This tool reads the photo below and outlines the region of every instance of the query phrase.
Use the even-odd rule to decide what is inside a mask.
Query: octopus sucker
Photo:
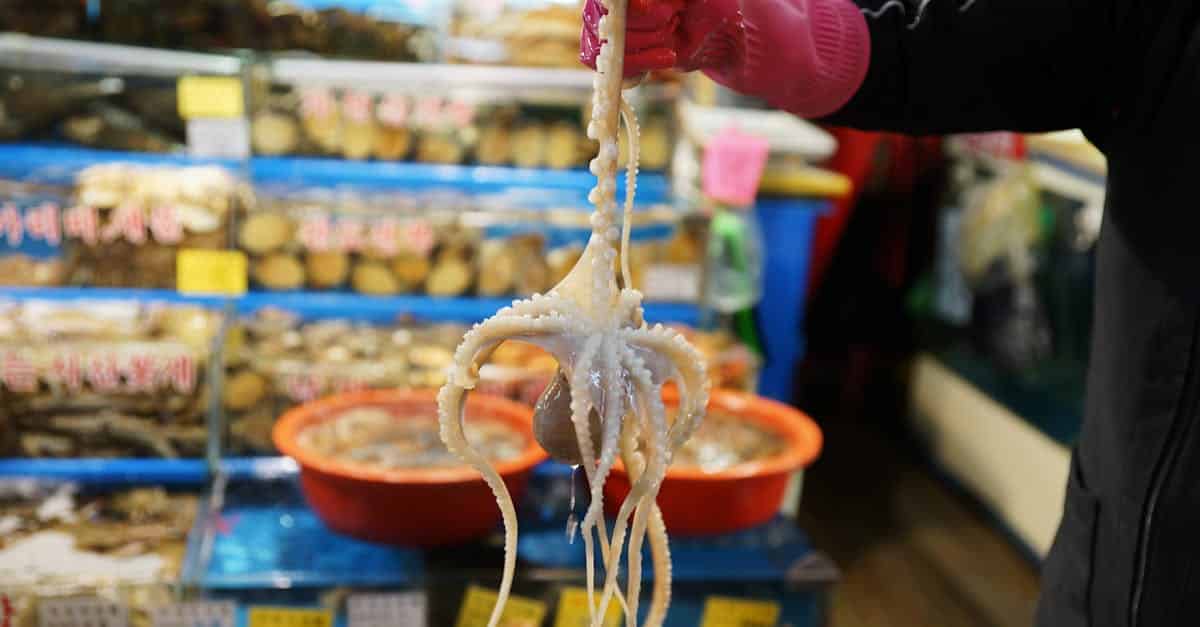
[[[591,626],[596,627],[614,596],[625,611],[628,627],[635,627],[641,588],[641,547],[648,539],[656,577],[645,626],[662,627],[670,600],[670,557],[665,528],[655,500],[673,454],[699,425],[707,400],[708,382],[701,354],[678,333],[661,326],[649,327],[644,320],[641,293],[631,287],[628,254],[638,170],[638,127],[634,110],[623,98],[623,56],[627,0],[604,0],[607,13],[598,26],[603,45],[597,61],[589,136],[599,142],[599,151],[588,167],[598,180],[588,197],[594,208],[591,218],[592,235],[574,267],[548,293],[517,301],[471,329],[463,338],[439,398],[440,433],[449,450],[477,469],[496,495],[505,527],[504,575],[488,627],[497,627],[511,589],[516,561],[517,524],[513,502],[496,470],[465,441],[462,422],[465,397],[479,382],[479,369],[500,344],[509,340],[527,342],[545,349],[557,359],[559,371],[535,410],[535,436],[553,458],[584,467],[592,498],[579,529],[583,535]],[[619,456],[629,473],[634,489],[621,507],[610,539],[604,514],[603,487]],[[623,213],[619,215],[616,195],[620,130],[623,121],[630,145]],[[662,396],[663,385],[674,381],[682,402],[677,417],[669,424]],[[605,571],[604,584],[597,607],[595,550],[598,542]],[[618,569],[628,540],[628,582],[624,593],[617,587]]]

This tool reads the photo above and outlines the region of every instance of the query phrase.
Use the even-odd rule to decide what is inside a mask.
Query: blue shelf
[[[486,319],[513,302],[512,298],[440,298],[421,296],[376,297],[347,292],[252,292],[238,298],[227,299],[222,297],[184,295],[167,290],[62,287],[49,288],[0,287],[0,297],[24,300],[76,301],[81,300],[133,300],[144,302],[191,304],[216,307],[231,301],[238,313],[249,314],[264,308],[274,307],[293,311],[307,319],[340,318],[366,322],[385,323],[403,315],[410,315],[427,321],[472,323]],[[695,326],[701,321],[699,308],[689,304],[651,303],[645,306],[645,317],[652,322],[675,322]]]
[[[585,169],[570,170],[529,169],[489,166],[440,165],[400,162],[349,161],[340,159],[308,157],[256,157],[251,159],[251,175],[254,182],[269,185],[285,184],[298,186],[354,186],[427,191],[450,190],[475,196],[499,195],[508,197],[519,203],[521,208],[547,208],[587,204],[587,194],[595,184],[595,177]],[[638,179],[638,200],[640,205],[666,203],[669,197],[669,183],[662,174],[641,174]],[[618,177],[618,195],[624,195],[624,178]]]
[[[251,313],[269,306],[294,311],[306,318],[344,318],[367,322],[386,322],[405,314],[436,322],[457,322],[472,323],[486,319],[513,302],[513,298],[437,298],[422,296],[374,297],[345,292],[253,292],[237,300],[237,310],[241,313]],[[686,304],[651,303],[645,306],[646,319],[653,322],[676,322],[695,326],[699,323],[700,315],[697,306]]]
[[[209,466],[204,459],[173,460],[151,459],[0,459],[0,478],[24,478],[68,481],[89,485],[123,485],[156,484],[170,486],[203,486],[210,477]]]
[[[255,184],[336,187],[350,186],[417,191],[449,190],[473,196],[510,198],[526,209],[586,206],[588,193],[595,183],[595,177],[585,169],[565,170],[531,169],[492,166],[442,165],[402,162],[360,161],[312,157],[252,157],[247,171]],[[92,149],[57,143],[0,144],[0,178],[59,185],[70,184],[79,171],[92,165],[117,162],[152,165],[183,165],[216,164],[240,171],[244,163],[236,160],[200,159],[181,154],[159,154]],[[638,180],[638,205],[663,204],[669,200],[669,182],[662,174],[642,173]],[[624,178],[618,177],[618,194],[624,194]]]

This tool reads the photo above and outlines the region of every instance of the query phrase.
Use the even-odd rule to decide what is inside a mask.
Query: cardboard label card
[[[349,627],[393,627],[410,625],[417,626],[425,626],[427,619],[427,599],[424,593],[418,591],[392,594],[359,594],[351,596],[348,601],[348,613]]]
[[[94,597],[75,597],[77,598],[45,599],[38,603],[38,627],[128,627],[128,610],[123,604]]]
[[[701,621],[700,627],[775,627],[779,621],[781,609],[777,602],[749,600],[712,596],[706,599]]]
[[[466,592],[455,627],[486,627],[498,597],[495,591],[471,585]],[[500,623],[500,627],[540,627],[547,613],[546,604],[536,600],[515,596],[510,596],[505,606]]]
[[[234,603],[221,601],[199,601],[173,604],[156,607],[151,612],[152,623],[153,627],[236,627],[236,607]]]
[[[702,188],[705,195],[719,202],[738,207],[748,206],[754,201],[765,169],[769,154],[769,144],[766,139],[741,132],[731,126],[713,138],[706,146],[702,166]]]

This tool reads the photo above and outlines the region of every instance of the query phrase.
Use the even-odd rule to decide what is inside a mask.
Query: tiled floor
[[[1037,596],[1038,570],[995,529],[973,503],[942,483],[907,449],[876,430],[859,425],[826,425],[826,453],[806,479],[803,526],[843,570],[843,579],[836,592],[831,627],[1001,627],[1030,625]]]

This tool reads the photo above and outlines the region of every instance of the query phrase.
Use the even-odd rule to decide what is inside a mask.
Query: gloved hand
[[[848,0],[630,0],[625,75],[634,76],[651,69],[701,70],[718,83],[736,91],[764,99],[773,106],[806,117],[821,117],[842,108],[859,88],[866,75],[870,54],[870,38],[865,19],[857,6]],[[599,0],[587,0],[581,50],[582,60],[593,68],[600,44],[595,28],[604,10]]]

